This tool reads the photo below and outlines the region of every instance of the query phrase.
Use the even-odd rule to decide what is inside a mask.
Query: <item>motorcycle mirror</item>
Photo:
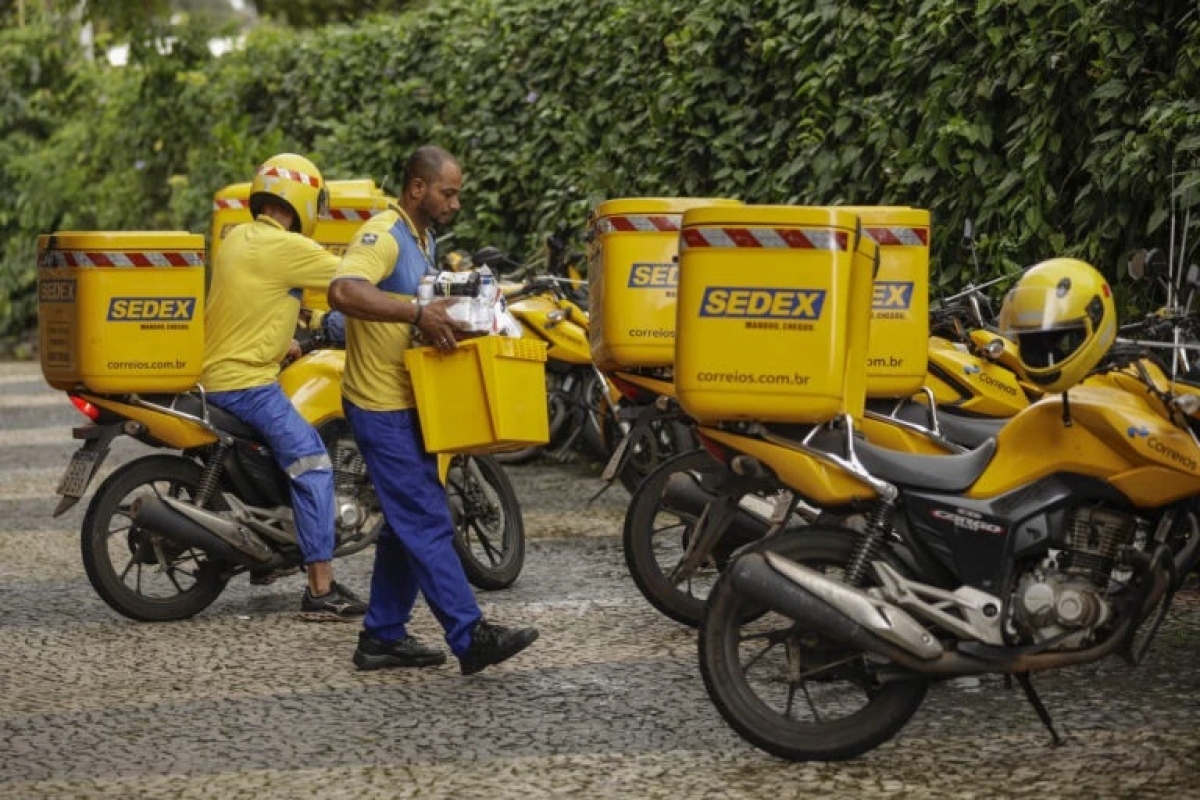
[[[513,272],[520,267],[506,254],[496,247],[488,246],[475,251],[471,257],[473,262],[480,267],[485,265],[498,274],[504,274]]]
[[[1200,266],[1194,263],[1189,265],[1186,280],[1187,286],[1200,287]]]
[[[994,361],[1004,354],[1005,348],[1004,341],[998,338],[990,341],[983,347],[983,354],[990,360]]]
[[[973,238],[973,221],[969,218],[964,221],[964,225],[962,237],[962,247],[968,249],[972,248],[974,243]]]

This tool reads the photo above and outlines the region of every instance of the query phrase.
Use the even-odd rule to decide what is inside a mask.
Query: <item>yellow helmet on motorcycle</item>
[[[328,191],[320,172],[310,160],[300,155],[285,153],[271,157],[258,167],[252,180],[249,202],[252,215],[256,217],[260,214],[265,203],[269,201],[283,204],[292,211],[294,217],[292,231],[311,237],[319,217],[328,214]]]
[[[1016,341],[1021,365],[1028,379],[1047,393],[1062,392],[1079,382],[1096,366],[1115,340],[1117,331],[1116,311],[1110,287],[1100,272],[1086,262],[1069,258],[1054,258],[1030,267],[1005,297],[998,322],[1001,332]]]

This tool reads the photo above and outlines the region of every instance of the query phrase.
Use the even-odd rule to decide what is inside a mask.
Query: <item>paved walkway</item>
[[[1042,675],[1037,683],[1067,742],[1056,749],[1018,690],[1006,691],[999,677],[939,685],[900,737],[858,760],[841,764],[790,764],[747,745],[726,727],[708,700],[697,671],[694,633],[659,616],[641,599],[625,572],[618,536],[627,495],[617,486],[589,507],[585,502],[599,485],[588,466],[557,465],[513,468],[531,539],[525,573],[511,590],[480,595],[487,613],[498,621],[536,624],[543,636],[528,652],[497,668],[463,679],[452,664],[424,671],[356,672],[349,661],[357,626],[301,623],[294,614],[302,587],[298,576],[264,588],[237,579],[213,607],[187,623],[139,625],[114,615],[90,590],[78,554],[79,509],[53,520],[54,485],[74,446],[68,430],[83,418],[41,383],[35,364],[0,365],[0,798],[487,798],[855,798],[1181,798],[1200,794],[1200,597],[1192,594],[1175,610],[1147,664],[1134,671],[1115,661]],[[339,577],[355,588],[366,588],[370,556],[363,554],[338,563]],[[423,608],[415,622],[416,633],[436,641],[439,629]]]

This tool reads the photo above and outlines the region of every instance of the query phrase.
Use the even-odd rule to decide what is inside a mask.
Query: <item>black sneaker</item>
[[[426,646],[414,637],[410,635],[391,642],[386,642],[363,631],[359,635],[358,645],[353,655],[353,662],[359,670],[370,670],[395,667],[402,668],[436,666],[446,662],[446,654],[439,649]]]
[[[459,658],[462,675],[470,675],[478,672],[490,665],[497,664],[519,653],[535,641],[540,633],[534,628],[506,628],[480,620],[472,629],[471,644],[467,652]]]
[[[346,588],[334,582],[329,593],[315,597],[307,587],[301,601],[301,618],[310,621],[354,621],[366,614],[366,604]]]

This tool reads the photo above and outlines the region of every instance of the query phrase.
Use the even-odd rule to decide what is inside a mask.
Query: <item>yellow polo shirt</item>
[[[277,380],[280,361],[285,357],[296,327],[302,289],[325,289],[339,264],[338,257],[309,238],[288,231],[271,218],[261,215],[255,221],[236,226],[224,241],[213,264],[205,312],[205,358],[199,383],[208,391],[228,391],[267,385]]]
[[[368,281],[393,298],[413,302],[421,276],[432,269],[434,246],[431,231],[422,241],[403,211],[394,205],[365,222],[357,232],[346,251],[334,279],[360,279]],[[404,410],[415,407],[410,374],[404,364],[403,354],[412,344],[413,325],[400,322],[381,322],[356,319],[347,315],[346,334],[346,365],[342,383],[343,396],[358,407],[374,411]]]

